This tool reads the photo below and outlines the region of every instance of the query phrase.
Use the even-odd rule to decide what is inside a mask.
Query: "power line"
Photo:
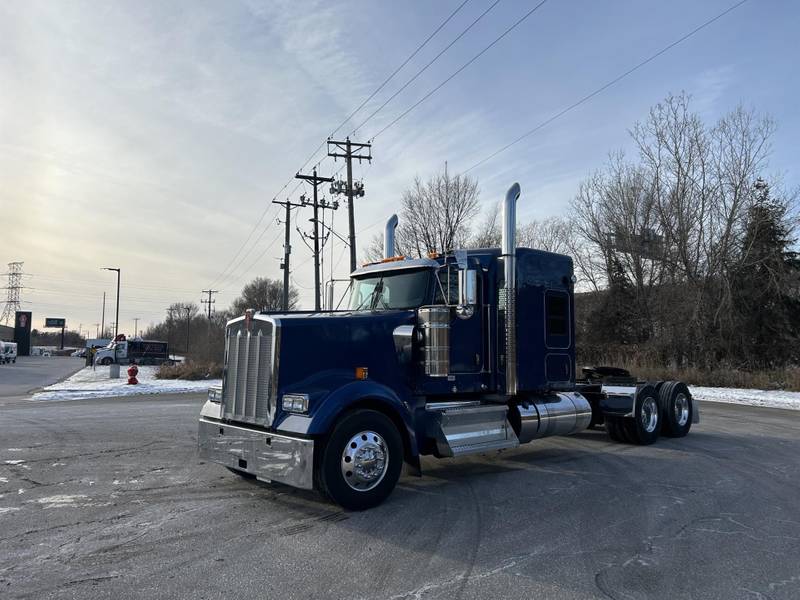
[[[353,111],[349,114],[345,120],[330,133],[330,138],[368,103],[402,68],[408,64],[453,17],[466,5],[469,0],[464,0],[405,60],[381,84],[376,90]],[[244,241],[239,247],[236,252],[217,277],[212,281],[211,285],[224,282],[221,278],[225,277],[229,270],[235,271],[244,259],[240,259],[236,267],[230,268],[251,240],[253,235],[264,220],[272,205],[268,203],[255,224]],[[325,146],[327,140],[323,140],[303,163],[298,172],[303,171],[316,154]],[[293,179],[290,177],[277,193],[273,196],[272,201],[277,200]],[[317,163],[318,167],[328,157],[324,157]],[[245,258],[252,252],[252,248],[242,257]],[[252,246],[258,245],[261,236]],[[297,187],[289,195],[293,195]]]
[[[385,87],[393,77],[414,58],[451,19],[471,0],[464,0],[419,46],[376,88],[373,92],[332,131],[329,137],[333,136],[349,121],[373,98]],[[321,144],[315,154],[322,146]]]
[[[492,4],[475,19],[457,36],[430,61],[419,70],[380,106],[374,111],[348,135],[352,136],[383,109],[385,106],[404,90],[424,72],[446,52],[500,2],[500,0],[494,0],[496,1]]]
[[[330,133],[328,137],[332,137],[349,121],[397,75],[397,73],[411,61],[435,36],[470,0],[465,0],[419,45],[368,97],[354,110]],[[303,171],[310,162],[325,145],[326,140],[323,140],[305,160],[298,171]],[[319,167],[326,157],[324,157],[315,165]]]
[[[742,5],[749,0],[741,0],[703,23],[692,30],[648,57],[626,71],[555,114],[515,139],[462,172],[465,174],[490,160],[569,112],[596,96],[662,55],[720,19]]]
[[[265,219],[271,207],[271,203],[264,208],[259,218],[233,256],[216,278],[212,281],[212,285],[225,282],[228,277],[237,270],[258,244],[267,228],[266,224],[260,235],[250,248],[242,255],[242,251],[246,248],[258,228]],[[332,132],[331,137],[356,114],[409,62],[419,53],[422,49],[461,9],[469,0],[464,0],[419,46],[393,73]],[[500,0],[496,0],[464,30],[385,102],[365,120],[361,124],[359,128],[381,111],[388,103],[409,85],[462,37],[490,11],[498,4]],[[301,166],[300,171],[302,171],[325,144],[325,139],[321,144],[316,148]],[[290,178],[273,197],[272,200],[276,200],[290,184]],[[324,157],[316,164],[317,168],[327,157]],[[297,190],[297,185],[292,193]],[[266,222],[271,222],[271,217]]]
[[[451,80],[459,74],[516,28],[548,1],[542,0],[540,2],[509,27],[499,36],[470,59],[439,84],[432,89],[419,100],[370,138],[373,140],[390,128],[434,94]],[[493,4],[490,9],[494,6]]]

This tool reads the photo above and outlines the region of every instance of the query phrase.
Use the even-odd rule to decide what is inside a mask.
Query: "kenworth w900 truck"
[[[223,388],[210,390],[199,421],[199,454],[241,475],[316,490],[347,509],[362,509],[377,505],[391,493],[405,463],[410,473],[421,474],[420,456],[450,457],[513,448],[541,437],[574,433],[602,423],[613,440],[648,445],[662,435],[681,438],[699,418],[698,406],[685,385],[678,382],[639,383],[620,368],[588,369],[580,379],[575,368],[573,263],[568,256],[515,246],[515,211],[520,188],[516,183],[507,193],[503,207],[502,248],[463,251],[415,259],[394,256],[395,215],[386,225],[383,260],[352,272],[349,310],[276,314],[250,312],[227,323]]]

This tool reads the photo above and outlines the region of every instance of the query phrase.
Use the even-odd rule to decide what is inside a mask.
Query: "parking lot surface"
[[[85,359],[70,357],[51,357],[29,356],[27,357],[18,357],[15,363],[0,365],[0,403],[7,402],[11,399],[19,399],[34,390],[56,382],[76,372],[85,366]]]
[[[202,397],[178,395],[52,403],[20,400],[0,408],[0,598],[283,598],[485,599],[490,598],[658,598],[800,598],[800,415],[795,412],[705,403],[702,422],[683,440],[662,439],[652,447],[612,444],[601,430],[566,438],[549,438],[506,453],[453,460],[423,460],[423,478],[405,476],[385,505],[363,513],[346,513],[309,492],[244,480],[216,465],[203,463],[196,455],[196,420]]]

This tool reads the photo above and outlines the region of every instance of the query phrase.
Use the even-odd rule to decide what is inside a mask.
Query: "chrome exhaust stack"
[[[502,233],[501,252],[504,268],[504,286],[501,292],[501,307],[505,312],[506,359],[505,364],[506,386],[506,395],[511,396],[516,395],[518,386],[517,375],[517,349],[515,304],[516,306],[516,203],[521,191],[518,183],[514,183],[508,190],[504,201],[502,213]]]
[[[388,220],[385,226],[384,237],[384,258],[391,258],[395,256],[395,230],[398,224],[398,218],[396,214],[393,214]]]

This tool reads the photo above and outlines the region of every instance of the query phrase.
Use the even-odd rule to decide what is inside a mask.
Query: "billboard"
[[[45,318],[45,328],[64,328],[66,321],[64,318]]]
[[[30,356],[31,329],[32,313],[25,311],[17,311],[15,315],[14,340],[17,344],[18,356]]]

